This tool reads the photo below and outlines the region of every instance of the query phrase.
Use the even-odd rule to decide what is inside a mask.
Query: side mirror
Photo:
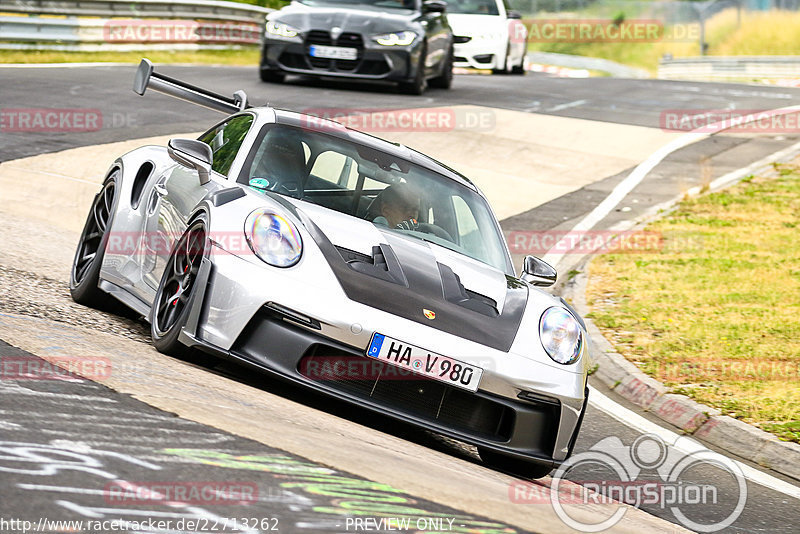
[[[440,0],[425,0],[422,5],[422,9],[423,13],[442,13],[446,11],[447,5],[446,1]]]
[[[520,20],[522,19],[522,16],[519,12],[515,11],[508,11],[507,14],[507,19]]]
[[[557,276],[557,271],[547,263],[535,256],[527,255],[524,259],[521,279],[535,286],[544,287],[552,286],[556,282]]]
[[[210,180],[209,176],[213,159],[213,154],[211,148],[204,142],[192,139],[174,138],[169,140],[168,145],[168,152],[171,158],[183,166],[197,170],[201,185],[205,185]]]

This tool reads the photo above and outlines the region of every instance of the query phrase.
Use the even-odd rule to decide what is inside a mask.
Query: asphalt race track
[[[343,499],[368,495],[374,503],[401,503],[427,519],[450,518],[465,529],[472,527],[549,532],[550,528],[533,520],[524,527],[517,520],[500,521],[506,510],[496,510],[492,516],[467,509],[458,500],[443,504],[401,489],[369,482],[363,473],[338,470],[304,458],[286,447],[282,450],[170,414],[84,379],[66,376],[56,381],[0,380],[0,517],[66,519],[125,516],[130,521],[154,514],[165,519],[276,518],[279,532],[354,531],[354,525],[345,525]],[[321,107],[400,108],[471,105],[658,129],[664,110],[774,109],[800,103],[800,90],[775,87],[601,78],[571,79],[531,75],[524,77],[457,76],[452,91],[430,90],[422,97],[403,96],[388,87],[290,79],[285,85],[259,83],[255,68],[168,66],[161,72],[225,94],[244,88],[252,102],[299,110]],[[104,126],[90,133],[0,132],[0,162],[84,146],[205,129],[223,116],[155,93],[140,99],[130,91],[134,66],[61,68],[0,68],[0,95],[3,109],[47,107],[98,109]],[[690,145],[667,156],[596,228],[611,228],[679,195],[686,187],[700,184],[703,171],[716,177],[748,165],[800,141],[800,135],[735,135],[722,133]],[[26,316],[64,324],[77,321],[75,314],[84,314],[98,330],[138,345],[148,341],[144,323],[67,305],[66,281],[38,267],[33,258],[25,266],[25,228],[10,228],[1,236],[0,285],[7,294],[0,297],[0,324],[18,324]],[[419,446],[465,462],[487,480],[501,478],[506,487],[514,487],[511,478],[482,468],[473,449],[430,434],[386,422],[225,363],[201,372],[254,389],[254,395],[267,392],[306,406],[330,419],[352,420],[366,427],[368,435],[392,435],[416,450]],[[137,481],[139,485],[166,480],[236,481],[257,486],[257,498],[209,510],[152,501],[122,509],[101,492],[113,480]],[[630,172],[628,168],[501,221],[504,231],[567,229],[594,208]],[[800,519],[797,498],[748,480],[746,504],[738,519],[722,532],[795,532]],[[720,469],[703,466],[681,474],[681,484],[713,485],[720,494],[716,505],[685,505],[681,511],[697,523],[712,524],[729,516],[740,493],[737,479]],[[587,451],[611,435],[619,439],[618,446],[631,446],[642,433],[591,405],[584,422],[575,453]],[[569,478],[579,482],[608,480],[614,475],[594,465],[572,472]],[[523,507],[534,517],[542,502],[521,501],[510,493],[506,500],[509,515]],[[673,509],[648,503],[642,509],[681,528]],[[1,343],[0,356],[25,359],[37,357]],[[336,490],[310,486],[313,476],[339,481]],[[243,520],[224,532],[270,530]],[[18,256],[12,266],[2,258],[12,248]],[[626,402],[594,383],[598,390],[627,407]],[[93,448],[111,451],[102,457],[92,455]],[[547,136],[549,132],[529,132],[530,137]],[[51,345],[70,343],[67,336]]]

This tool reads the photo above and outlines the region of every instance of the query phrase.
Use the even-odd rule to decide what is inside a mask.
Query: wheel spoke
[[[114,188],[113,183],[109,183],[104,190],[104,202],[107,214],[110,214],[112,209],[113,201]]]

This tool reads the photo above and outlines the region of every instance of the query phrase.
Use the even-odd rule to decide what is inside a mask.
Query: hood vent
[[[459,277],[446,265],[437,262],[441,277],[445,300],[495,319],[499,315],[496,302],[490,298],[466,289],[461,282]]]
[[[372,247],[372,257],[361,253],[340,247],[336,247],[343,259],[352,270],[386,281],[408,287],[408,283],[401,266],[392,248],[387,244],[380,244],[382,245]]]

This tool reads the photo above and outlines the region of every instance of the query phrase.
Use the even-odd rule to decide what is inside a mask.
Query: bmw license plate
[[[477,391],[483,369],[446,356],[434,353],[404,342],[376,333],[372,337],[367,350],[367,356],[410,370],[420,375],[444,382],[454,386],[474,392]]]
[[[350,48],[319,45],[311,45],[309,48],[309,53],[311,57],[319,58],[349,60],[356,60],[358,55],[358,50],[354,48]]]

